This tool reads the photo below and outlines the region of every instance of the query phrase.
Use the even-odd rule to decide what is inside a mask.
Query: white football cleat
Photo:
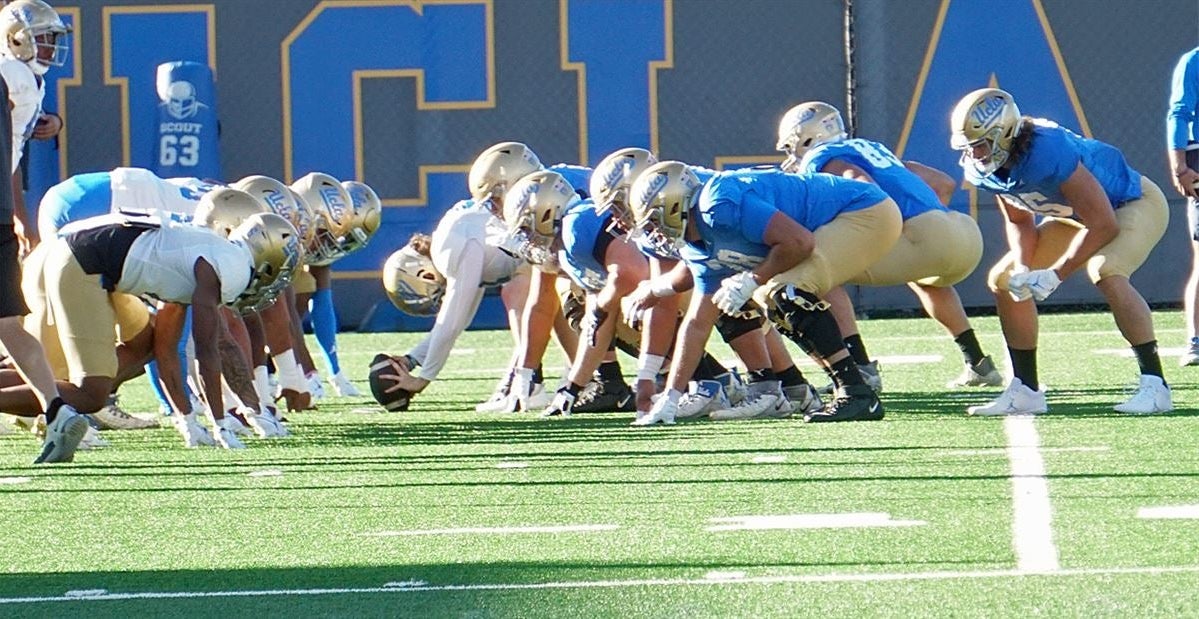
[[[214,437],[217,446],[221,448],[233,450],[240,449],[245,449],[245,445],[237,437],[233,428],[236,421],[232,416],[226,416],[216,422],[217,431]]]
[[[126,412],[119,407],[117,396],[113,395],[108,398],[106,405],[91,415],[92,419],[97,423],[102,430],[139,430],[159,427],[157,420],[134,416]]]
[[[1188,343],[1186,350],[1180,356],[1178,360],[1179,365],[1184,367],[1191,366],[1195,366],[1199,365],[1199,338],[1192,338]]]
[[[824,403],[814,387],[808,383],[801,384],[782,388],[783,393],[787,400],[791,402],[794,412],[798,412],[802,415],[813,413],[823,409]]]
[[[770,418],[787,418],[794,412],[794,407],[783,393],[780,380],[768,380],[750,384],[744,400],[738,405],[720,410],[713,411],[710,415],[711,420],[718,421]]]
[[[46,436],[41,453],[35,460],[34,464],[65,462],[71,462],[78,447],[90,427],[86,419],[72,407],[64,404],[59,409],[54,422],[46,425]]]
[[[691,381],[687,392],[680,398],[675,416],[676,419],[691,419],[709,415],[712,411],[730,408],[729,400],[721,383],[717,380],[701,380],[699,381]]]
[[[1142,415],[1168,412],[1173,410],[1171,391],[1161,378],[1153,375],[1141,375],[1139,385],[1130,399],[1123,403],[1114,406],[1114,410],[1122,413]]]
[[[748,392],[748,387],[741,376],[736,369],[731,369],[726,373],[720,375],[714,378],[720,383],[723,388],[725,396],[731,405],[737,405],[742,401]]]
[[[1024,385],[1018,378],[1013,378],[1003,392],[994,400],[986,404],[968,407],[967,414],[973,416],[997,416],[1041,414],[1047,412],[1047,406],[1044,386],[1037,392]]]
[[[78,450],[89,450],[98,449],[110,446],[109,442],[103,438],[97,430],[89,425],[83,439],[79,442]]]
[[[545,390],[544,383],[534,383],[532,386],[532,391],[525,402],[524,410],[529,411],[535,411],[542,410],[549,406],[553,398],[553,394]]]
[[[360,397],[363,395],[354,384],[345,376],[343,371],[332,376],[329,381],[335,394],[341,397]]]
[[[947,383],[947,388],[954,389],[958,388],[987,386],[996,387],[1003,384],[1003,377],[994,364],[990,356],[985,356],[975,365],[966,364],[960,375]]]

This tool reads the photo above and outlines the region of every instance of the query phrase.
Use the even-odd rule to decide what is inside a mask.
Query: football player
[[[1199,46],[1182,54],[1176,62],[1171,81],[1168,112],[1166,118],[1167,152],[1174,188],[1187,202],[1187,221],[1191,247],[1192,263],[1183,295],[1183,309],[1186,326],[1187,346],[1177,361],[1183,366],[1199,366]]]
[[[875,392],[864,383],[860,370],[846,351],[835,320],[821,295],[874,263],[888,251],[900,235],[901,219],[896,203],[874,185],[827,175],[796,175],[770,169],[736,170],[717,174],[704,185],[685,163],[675,161],[658,163],[640,175],[632,187],[632,208],[638,230],[663,252],[676,254],[683,260],[669,275],[671,289],[682,290],[693,278],[695,289],[675,346],[667,392],[636,425],[673,423],[682,392],[719,313],[738,314],[755,296],[776,325],[821,364],[831,369],[837,387],[836,398],[821,411],[805,414],[805,421],[837,421],[882,419],[883,410]]]
[[[8,173],[13,176],[13,189],[17,231],[22,243],[22,254],[29,253],[38,240],[37,231],[27,216],[19,173],[19,167],[26,142],[33,134],[41,116],[45,85],[43,76],[51,67],[65,64],[70,48],[69,28],[51,6],[40,0],[18,0],[0,8],[0,34],[4,39],[4,44],[0,45],[0,77],[6,82],[11,116],[11,168]]]
[[[1164,381],[1150,310],[1129,279],[1164,234],[1169,217],[1165,196],[1154,183],[1130,167],[1120,151],[1107,143],[1081,137],[1049,120],[1022,116],[1011,94],[997,88],[983,88],[969,93],[958,102],[951,115],[951,146],[962,154],[960,161],[968,183],[994,193],[1005,220],[1009,251],[990,271],[988,282],[995,295],[1000,322],[1009,351],[1014,377],[999,397],[988,404],[969,407],[970,415],[1034,414],[1047,411],[1045,391],[1039,380],[1036,363],[1037,313],[1035,302],[1044,301],[1069,276],[1082,268],[1107,301],[1119,329],[1132,348],[1140,369],[1139,386],[1130,399],[1114,407],[1119,412],[1145,415],[1172,410],[1171,391]]]
[[[967,214],[946,209],[933,186],[952,196],[953,181],[942,172],[914,162],[901,162],[885,145],[867,139],[849,138],[839,110],[824,102],[805,102],[788,109],[779,124],[777,148],[787,155],[781,167],[786,172],[807,173],[823,172],[877,184],[898,204],[903,220],[903,234],[890,253],[864,272],[848,280],[852,284],[882,286],[905,284],[915,293],[927,313],[943,325],[962,351],[965,366],[960,376],[948,383],[948,387],[999,386],[1004,381],[990,357],[984,354],[953,286],[974,271],[982,255],[982,238],[976,222]],[[840,286],[826,294],[852,357],[872,379],[878,376],[876,363],[870,361],[858,331],[850,298]]]

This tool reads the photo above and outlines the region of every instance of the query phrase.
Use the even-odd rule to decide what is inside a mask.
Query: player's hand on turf
[[[530,368],[516,368],[513,372],[509,396],[515,399],[518,405],[518,410],[528,410],[527,404],[533,389],[533,377],[534,371]]]
[[[743,306],[752,298],[754,292],[759,286],[752,276],[752,272],[747,271],[729,277],[722,280],[720,288],[713,294],[712,301],[723,313],[734,317],[741,311]]]
[[[542,417],[570,416],[580,388],[573,384],[568,384],[557,391],[553,399],[542,414]]]

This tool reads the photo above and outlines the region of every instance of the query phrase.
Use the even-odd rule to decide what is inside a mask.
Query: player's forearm
[[[466,289],[451,287],[444,299],[435,323],[427,338],[409,353],[421,364],[420,374],[423,379],[434,380],[448,360],[449,355],[456,341],[466,329],[476,313],[484,293],[483,289],[476,286],[470,292],[472,296],[463,295]]]
[[[247,361],[240,347],[232,340],[228,338],[222,338],[219,344],[220,363],[224,378],[232,391],[236,394],[243,404],[257,411],[260,407],[260,401],[253,384],[252,374]]]
[[[193,337],[195,344],[196,361],[199,368],[200,387],[204,395],[207,404],[215,419],[223,418],[224,407],[221,386],[221,368],[220,353],[218,348],[219,328],[215,308],[204,308],[197,306],[193,308]]]
[[[1171,173],[1178,176],[1186,172],[1189,168],[1186,161],[1186,151],[1183,149],[1172,149],[1168,151]]]
[[[1076,235],[1065,253],[1051,268],[1057,271],[1059,277],[1063,280],[1080,268],[1101,249],[1113,240],[1118,235],[1118,228],[1114,225],[1106,225],[1085,228],[1080,234]]]
[[[717,310],[712,304],[710,295],[707,295],[693,303],[682,323],[675,346],[667,387],[682,392],[686,392],[689,379],[694,373],[704,352],[706,345],[714,324]],[[696,311],[699,304],[711,305],[711,311]]]

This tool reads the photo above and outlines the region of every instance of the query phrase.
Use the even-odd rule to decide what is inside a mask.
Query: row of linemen
[[[119,168],[110,172],[76,175],[51,189],[41,203],[38,220],[44,242],[26,259],[22,286],[31,310],[24,325],[44,346],[65,404],[48,423],[41,461],[70,461],[89,428],[83,414],[100,410],[119,385],[140,373],[151,358],[157,363],[156,383],[187,446],[245,447],[236,435],[252,431],[262,437],[287,436],[267,374],[267,350],[276,366],[281,396],[290,410],[313,409],[312,396],[297,356],[307,357],[297,309],[297,287],[310,294],[316,286],[311,273],[366,245],[381,223],[381,202],[365,183],[341,182],[324,173],[310,173],[289,186],[266,176],[249,176],[227,187],[194,178],[161,179],[145,169]],[[6,389],[0,397],[0,410],[32,419],[44,412],[29,395]],[[189,321],[195,363],[180,363],[179,342]],[[193,404],[186,391],[184,366],[192,375],[200,404]],[[0,373],[4,385],[20,384],[10,369]],[[197,421],[201,413],[212,422],[212,433]]]
[[[569,415],[582,402],[616,394],[602,403],[613,410],[632,395],[617,372],[606,371],[618,322],[639,329],[635,426],[705,415],[718,419],[788,416],[798,409],[808,422],[881,419],[881,379],[857,332],[844,284],[880,286],[907,284],[959,345],[966,367],[948,387],[1000,386],[1004,379],[979,344],[953,287],[975,270],[982,253],[982,237],[974,220],[945,206],[958,183],[941,171],[898,158],[882,143],[848,136],[839,111],[824,102],[807,102],[791,108],[780,121],[777,146],[787,156],[781,166],[717,172],[677,162],[660,162],[644,148],[622,149],[591,169],[562,165],[544,168],[529,147],[513,142],[496,145],[478,157],[469,176],[472,198],[454,205],[431,236],[416,238],[390,258],[383,282],[399,308],[420,313],[436,309],[438,296],[475,295],[475,303],[441,303],[440,312],[454,314],[408,354],[377,356],[370,377],[377,400],[391,409],[402,408],[437,375],[455,332],[436,332],[444,324],[461,329],[463,307],[477,307],[480,285],[527,286],[529,295],[505,295],[517,341],[510,376],[481,410],[541,407],[545,416]],[[1010,249],[989,274],[1013,375],[996,400],[967,409],[975,415],[1036,414],[1048,409],[1036,366],[1036,307],[1073,271],[1084,269],[1106,299],[1139,364],[1140,381],[1132,397],[1114,408],[1127,414],[1171,411],[1148,306],[1128,280],[1164,233],[1168,216],[1164,194],[1109,144],[1081,137],[1051,121],[1023,116],[1009,92],[986,87],[963,96],[951,114],[952,144],[967,182],[997,195]],[[560,302],[552,291],[562,276],[587,295],[577,346],[560,337],[574,363],[551,400],[539,384],[539,364]],[[714,326],[748,369],[748,387],[742,394],[703,350]],[[787,355],[779,335],[790,338],[819,363],[832,379],[832,399],[826,405]],[[660,370],[669,366],[664,395],[658,396]]]

